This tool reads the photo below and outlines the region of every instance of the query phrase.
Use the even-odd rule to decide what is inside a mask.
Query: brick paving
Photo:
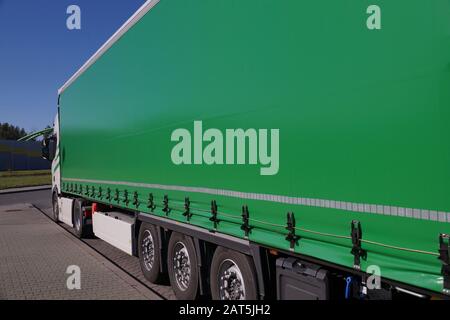
[[[84,243],[80,241],[51,221],[35,208],[28,204],[14,204],[0,207],[0,299],[43,299],[47,300],[60,299],[99,299],[103,300],[114,299],[160,299],[160,297]],[[65,272],[70,265],[78,265],[81,270],[81,290],[69,290],[66,285],[67,279],[70,275]],[[137,258],[129,257],[136,264]]]
[[[105,242],[99,239],[95,238],[96,239],[85,239],[84,241],[98,251],[103,255],[115,263],[128,273],[142,282],[160,295],[165,299],[170,300],[177,300],[173,290],[170,285],[168,278],[165,284],[153,284],[147,281],[144,277],[141,270],[138,258],[129,255],[116,248]]]
[[[163,299],[172,300],[176,300],[176,296],[167,279],[165,283],[161,284],[155,284],[151,283],[145,279],[141,271],[138,258],[127,254],[104,241],[97,238],[92,238],[90,239],[83,239],[84,242],[96,250],[102,255],[112,261],[123,270],[159,294]],[[52,213],[50,207],[44,208],[39,207],[40,210],[50,217]],[[74,229],[62,223],[58,224],[69,232],[74,234]]]

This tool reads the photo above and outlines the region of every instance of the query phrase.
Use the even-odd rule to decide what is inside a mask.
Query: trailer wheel
[[[218,247],[215,252],[212,260],[210,280],[211,286],[211,292],[213,300],[256,300],[258,296],[257,291],[257,285],[253,262],[251,258],[238,252],[221,247]]]
[[[73,223],[76,235],[81,239],[87,236],[89,232],[88,232],[84,217],[83,208],[84,201],[81,199],[75,199],[73,206]]]
[[[157,283],[161,279],[160,264],[161,255],[160,250],[160,246],[158,234],[156,229],[153,225],[143,222],[140,227],[138,241],[138,247],[139,259],[142,272],[145,278],[149,281],[153,283]]]
[[[58,222],[59,218],[59,213],[58,196],[56,190],[52,195],[52,219],[56,222]]]
[[[192,238],[178,233],[173,233],[171,236],[168,247],[168,271],[171,285],[177,298],[181,300],[193,300],[197,297],[198,285],[198,267],[196,253]]]

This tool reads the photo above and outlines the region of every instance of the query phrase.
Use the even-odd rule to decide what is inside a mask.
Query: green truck
[[[145,3],[60,90],[54,136],[46,142],[45,154],[52,161],[54,218],[74,227],[80,238],[92,232],[98,237],[139,258],[143,273],[150,282],[158,282],[166,273],[178,299],[193,299],[202,296],[218,299],[395,299],[406,295],[421,298],[447,298],[450,292],[449,246],[450,220],[450,53],[450,2],[446,0],[424,1],[339,1],[195,0],[152,0]]]

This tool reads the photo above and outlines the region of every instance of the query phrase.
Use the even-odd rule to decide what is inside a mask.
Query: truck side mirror
[[[49,161],[53,161],[55,157],[56,149],[56,137],[52,136],[54,137],[47,138],[43,140],[42,147],[42,156],[43,158],[48,160]]]

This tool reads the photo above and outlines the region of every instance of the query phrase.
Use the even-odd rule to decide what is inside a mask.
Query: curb
[[[44,190],[48,190],[52,188],[52,186],[50,185],[46,185],[42,186],[28,187],[19,188],[15,188],[0,190],[0,195],[17,193],[28,192],[39,191]]]

